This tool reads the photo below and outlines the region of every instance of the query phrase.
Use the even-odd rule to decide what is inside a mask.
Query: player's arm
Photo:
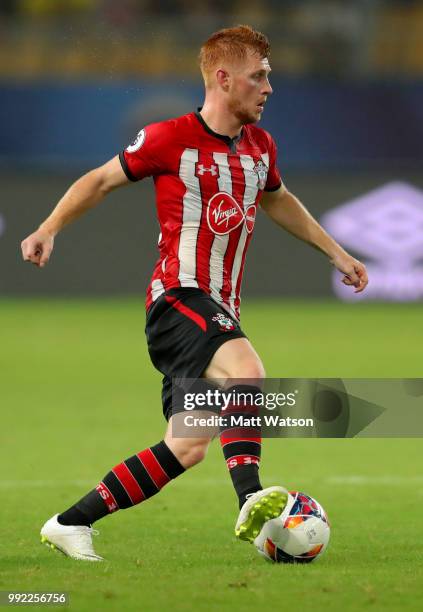
[[[306,242],[326,255],[334,266],[344,275],[342,282],[347,285],[354,285],[356,293],[364,290],[368,282],[367,273],[364,264],[351,256],[327,233],[302,204],[297,197],[287,190],[283,183],[280,188],[275,191],[265,192],[261,201],[261,206],[268,216],[278,225],[296,237]]]
[[[100,203],[107,194],[117,187],[127,184],[129,180],[123,170],[118,155],[105,164],[85,174],[75,182],[71,186],[58,203],[47,219],[41,224],[37,230],[22,241],[21,245],[23,260],[31,262],[41,268],[47,263],[53,248],[55,235],[67,225]]]

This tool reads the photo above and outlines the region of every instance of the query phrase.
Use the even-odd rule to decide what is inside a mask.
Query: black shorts
[[[145,329],[150,357],[155,367],[164,374],[162,393],[163,414],[168,421],[172,410],[172,378],[200,378],[204,372],[218,348],[228,340],[246,337],[236,320],[229,315],[221,306],[200,289],[192,288],[174,288],[164,293],[153,303],[147,313],[146,325]]]

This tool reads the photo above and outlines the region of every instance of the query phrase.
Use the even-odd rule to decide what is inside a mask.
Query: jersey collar
[[[240,134],[232,138],[226,135],[219,134],[210,128],[204,120],[200,113],[202,107],[199,107],[195,115],[198,120],[207,133],[225,142],[229,147],[232,153],[236,152],[236,146],[241,140],[243,136],[243,127],[241,130]]]

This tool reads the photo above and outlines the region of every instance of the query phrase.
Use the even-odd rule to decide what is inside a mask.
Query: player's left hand
[[[363,263],[344,252],[332,258],[331,262],[344,276],[341,281],[346,285],[355,287],[355,293],[362,292],[366,287],[368,283],[368,278],[366,269]]]

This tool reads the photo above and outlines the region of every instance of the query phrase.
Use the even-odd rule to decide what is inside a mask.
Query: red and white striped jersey
[[[129,179],[136,181],[151,175],[154,179],[160,232],[158,247],[160,252],[147,293],[146,305],[147,309],[164,291],[177,287],[193,287],[201,289],[239,320],[240,290],[246,254],[253,232],[257,207],[264,190],[273,191],[280,187],[281,179],[276,163],[276,146],[270,135],[265,131],[253,125],[244,126],[240,135],[233,139],[216,133],[207,126],[200,114],[191,113],[181,117],[149,125],[139,132],[135,141],[120,154],[122,167]]]

